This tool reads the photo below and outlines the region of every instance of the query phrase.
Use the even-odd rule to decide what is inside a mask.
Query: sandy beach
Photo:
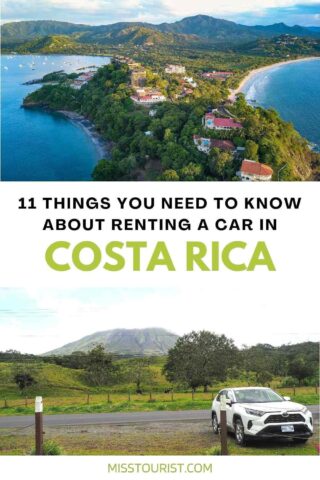
[[[59,110],[58,113],[69,119],[77,125],[81,127],[90,138],[94,144],[99,154],[99,159],[110,157],[110,143],[104,140],[100,134],[96,130],[93,124],[85,117],[75,112],[63,110]]]
[[[283,61],[255,69],[249,72],[240,83],[238,87],[236,89],[230,90],[230,95],[229,93],[228,99],[233,102],[236,100],[236,97],[238,93],[242,92],[243,89],[249,80],[253,78],[256,74],[269,70],[273,68],[289,64],[306,61],[315,60],[320,60],[320,57],[305,57],[303,58],[299,58],[299,59]]]

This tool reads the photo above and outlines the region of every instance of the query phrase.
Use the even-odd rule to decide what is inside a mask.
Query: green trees
[[[86,366],[85,371],[87,380],[90,385],[97,386],[103,386],[111,383],[111,381],[115,372],[115,368],[112,361],[112,356],[106,352],[102,345],[98,345],[88,352],[86,362]]]
[[[193,332],[183,336],[178,339],[174,347],[169,351],[167,361],[164,367],[164,372],[167,379],[171,382],[186,386],[195,389],[202,385],[206,391],[208,386],[215,382],[225,380],[228,370],[234,363],[236,359],[237,350],[232,340],[223,335],[217,335],[207,331]]]
[[[302,381],[311,376],[314,374],[314,369],[312,364],[307,362],[305,358],[301,357],[297,357],[297,358],[292,359],[288,367],[288,373],[293,377],[298,379],[299,385],[303,382]]]
[[[141,358],[137,358],[131,359],[130,363],[127,364],[124,372],[124,376],[128,382],[135,384],[136,392],[142,395],[144,386],[147,384],[148,386],[152,385],[154,378],[153,370],[149,367],[151,366],[150,359],[146,357],[145,358]]]
[[[258,154],[259,146],[257,143],[252,140],[247,140],[245,144],[245,158],[253,160],[258,160],[259,158]]]
[[[18,387],[22,395],[26,390],[27,388],[32,386],[36,384],[37,382],[30,372],[26,372],[28,371],[22,371],[24,372],[16,373],[14,376],[14,380]]]
[[[156,114],[151,117],[147,108],[138,106],[131,101],[130,73],[126,65],[111,64],[99,69],[93,80],[79,90],[73,90],[68,84],[68,80],[57,85],[45,85],[25,98],[25,105],[40,105],[55,109],[64,109],[77,111],[92,120],[103,137],[113,143],[111,159],[101,160],[95,168],[92,175],[94,180],[134,180],[138,178],[149,178],[167,181],[172,180],[234,180],[241,158],[233,159],[229,153],[213,149],[209,156],[199,152],[195,147],[192,140],[193,134],[197,133],[216,138],[230,139],[238,146],[245,146],[245,157],[270,165],[274,171],[274,178],[277,179],[281,168],[280,180],[308,179],[313,170],[317,176],[320,169],[319,155],[311,152],[305,140],[301,138],[291,125],[283,121],[274,110],[254,108],[247,104],[244,95],[240,94],[235,104],[227,107],[235,117],[243,122],[244,128],[240,131],[207,132],[201,128],[201,119],[206,111],[220,106],[226,99],[228,92],[225,83],[204,81],[200,78],[196,78],[198,85],[191,96],[178,101],[174,98],[156,106]],[[174,77],[165,78],[162,66],[157,74],[147,70],[147,85],[159,88],[165,93],[169,90],[173,95],[176,88],[181,88]],[[193,71],[200,70],[200,65],[207,65],[202,58],[183,58]],[[144,60],[152,63],[153,68],[160,63],[160,58],[151,56]],[[150,163],[157,166],[152,175],[148,177],[148,167]],[[226,57],[219,55],[215,58],[222,68]],[[170,52],[166,52],[167,57],[162,61],[170,59]]]

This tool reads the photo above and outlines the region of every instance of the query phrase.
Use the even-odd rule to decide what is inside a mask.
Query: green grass
[[[34,371],[37,384],[27,391],[28,399],[19,393],[17,386],[13,383],[14,365],[9,363],[0,363],[0,415],[20,415],[33,413],[34,397],[41,394],[44,398],[44,406],[46,414],[73,413],[125,412],[167,410],[209,409],[214,395],[222,388],[226,386],[248,386],[244,380],[229,380],[225,383],[213,386],[210,392],[205,393],[199,390],[194,395],[194,400],[191,392],[174,391],[172,400],[171,393],[163,393],[170,385],[161,373],[165,357],[153,358],[151,367],[154,374],[152,385],[144,385],[143,389],[144,395],[134,395],[135,384],[123,384],[114,386],[115,392],[108,387],[95,388],[88,385],[85,380],[84,371],[67,368],[52,364],[38,362],[30,366]],[[292,400],[306,405],[319,403],[319,397],[316,393],[315,387],[297,387],[294,393],[294,388],[275,388],[280,394],[290,396]],[[282,381],[276,377],[272,383],[273,388]],[[130,362],[129,358],[118,361],[124,363]],[[150,401],[149,392],[152,392],[152,401]]]
[[[311,441],[309,441],[305,444],[286,443],[276,442],[262,443],[258,442],[254,444],[248,445],[244,447],[239,447],[232,440],[228,442],[228,451],[229,455],[245,456],[249,456],[278,455],[318,455],[317,449],[315,443]],[[208,450],[207,455],[216,455],[213,448]]]
[[[175,395],[176,398],[172,401],[169,394],[159,394],[160,400],[154,398],[150,401],[147,394],[137,400],[136,396],[132,396],[132,400],[128,402],[128,396],[118,395],[114,396],[115,401],[108,403],[106,395],[98,395],[90,397],[90,403],[88,404],[85,396],[80,399],[72,398],[44,399],[44,410],[47,415],[67,413],[71,414],[82,413],[102,413],[152,411],[167,411],[186,410],[209,409],[212,403],[211,394],[202,394],[192,400],[190,393],[180,393]],[[9,407],[0,407],[0,416],[34,414],[33,402],[27,406],[22,404],[7,406]],[[304,404],[318,404],[318,397],[315,395],[305,395],[301,394],[296,397],[292,397],[292,400]],[[168,397],[163,400],[164,396]]]

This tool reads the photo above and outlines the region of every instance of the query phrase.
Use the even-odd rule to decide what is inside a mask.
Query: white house
[[[171,65],[167,65],[165,69],[165,73],[170,74],[185,74],[186,70],[184,66],[182,65],[175,65],[169,64]]]

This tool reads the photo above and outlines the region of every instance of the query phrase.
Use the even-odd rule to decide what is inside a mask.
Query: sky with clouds
[[[121,289],[117,288],[47,289],[40,288],[20,289],[9,289],[1,288],[0,293],[0,351],[12,349],[30,353],[43,353],[97,331],[119,328],[136,328],[161,327],[180,335],[194,330],[205,329],[232,337],[238,346],[245,344],[268,343],[276,345],[319,339],[314,306],[289,304],[284,300],[282,291],[273,293],[273,302],[268,301],[265,296],[255,297],[254,305],[244,300],[242,290],[232,292],[232,302],[230,302],[230,291],[220,292],[218,296],[210,289],[162,289],[139,288]],[[300,318],[304,318],[303,325]]]
[[[306,0],[253,0],[121,0],[115,2],[111,0],[2,0],[2,22],[21,20],[35,20],[40,19],[68,21],[77,23],[106,24],[122,21],[143,21],[155,23],[167,21],[171,22],[189,16],[199,14],[205,14],[227,19],[250,25],[255,24],[267,24],[279,22],[284,22],[290,25],[296,24],[314,26],[320,26],[320,1]]]

